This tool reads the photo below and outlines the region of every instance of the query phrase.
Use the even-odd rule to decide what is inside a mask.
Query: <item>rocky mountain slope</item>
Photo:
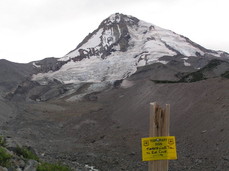
[[[176,81],[186,74],[193,72],[207,65],[210,61],[214,59],[218,60],[229,61],[229,56],[226,52],[209,50],[193,42],[187,38],[173,32],[145,22],[133,17],[117,13],[112,15],[103,21],[96,30],[91,33],[73,50],[68,53],[63,57],[59,59],[51,58],[33,62],[33,75],[22,83],[14,91],[6,96],[9,98],[23,99],[37,101],[45,101],[57,97],[69,97],[70,93],[76,95],[66,100],[73,101],[76,99],[81,99],[84,95],[108,89],[119,80],[127,78],[136,72],[138,68],[152,64],[157,63],[164,67],[173,66],[173,70],[168,69],[166,75],[164,70],[156,70],[153,80],[165,80]],[[225,69],[215,75],[218,76],[227,70],[227,66],[225,71]]]
[[[178,171],[187,170],[199,170],[203,171],[216,170],[227,170],[229,166],[228,159],[229,155],[229,151],[227,143],[228,139],[229,99],[228,89],[229,81],[227,78],[220,77],[189,83],[154,83],[150,78],[150,74],[154,69],[151,65],[152,71],[143,72],[141,71],[125,80],[115,88],[86,96],[81,101],[67,102],[62,99],[52,99],[47,102],[31,103],[17,103],[17,109],[13,118],[7,122],[2,124],[1,131],[8,136],[13,137],[19,142],[26,145],[30,145],[38,151],[38,155],[44,160],[54,162],[61,161],[79,170],[84,170],[86,165],[101,170],[147,170],[147,163],[141,161],[140,137],[148,137],[149,117],[149,103],[155,101],[163,106],[166,102],[171,105],[171,135],[177,136],[178,160],[170,162],[170,169]]]
[[[14,88],[15,85],[17,85],[22,82],[27,78],[25,77],[31,77],[33,73],[32,70],[33,69],[32,65],[28,64],[21,64],[15,63],[2,59],[0,61],[0,71],[1,75],[0,80],[0,87],[3,89],[9,90],[13,88]]]
[[[39,61],[35,61],[28,64],[15,64],[4,60],[0,60],[0,108],[0,134],[13,139],[23,145],[30,146],[36,150],[39,157],[45,161],[56,162],[60,161],[68,165],[75,170],[130,170],[147,170],[147,163],[141,161],[140,139],[148,135],[149,103],[155,101],[162,105],[167,103],[171,105],[171,134],[177,137],[178,160],[170,162],[170,170],[178,171],[189,170],[214,171],[229,170],[229,152],[228,143],[229,96],[228,92],[229,82],[228,76],[229,68],[229,55],[225,52],[208,50],[185,37],[140,20],[134,17],[116,13],[112,15],[103,21],[96,30],[91,33],[73,50],[68,53],[62,58],[49,58]]]

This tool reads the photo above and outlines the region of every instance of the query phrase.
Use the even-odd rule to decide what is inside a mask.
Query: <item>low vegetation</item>
[[[227,78],[229,79],[229,71],[226,71],[225,73],[221,75],[222,77]]]
[[[6,149],[2,147],[0,147],[0,166],[6,167],[10,167],[11,165],[10,159],[13,157],[8,153]]]
[[[6,145],[6,139],[4,137],[0,136],[0,146],[5,147]]]
[[[34,160],[39,161],[39,160],[38,156],[27,147],[21,147],[17,146],[16,150],[15,148],[15,152],[18,156],[22,156],[26,159],[30,159]]]
[[[17,146],[13,153],[7,150],[6,144],[6,140],[4,137],[0,136],[0,166],[8,168],[15,168],[19,167],[15,165],[13,161],[15,157],[17,158],[19,157],[26,162],[28,161],[26,160],[35,160],[39,162],[40,160],[33,150],[28,147],[21,147]],[[37,171],[71,171],[71,169],[67,166],[59,164],[54,164],[50,163],[40,162],[40,163],[37,167]]]
[[[42,162],[39,166],[38,164],[37,171],[71,171],[71,169],[69,167],[59,164],[43,163]]]
[[[193,82],[200,81],[206,79],[204,76],[203,72],[204,71],[200,70],[199,71],[191,73],[185,76],[178,81],[181,82],[185,82],[183,83],[187,82],[185,83],[189,82]]]
[[[218,59],[214,59],[212,60],[204,67],[202,68],[205,70],[212,70],[213,69],[222,63],[224,62],[226,62]]]

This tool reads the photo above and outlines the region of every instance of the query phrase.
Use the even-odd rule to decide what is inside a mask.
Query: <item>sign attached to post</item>
[[[143,161],[160,160],[172,160],[177,159],[176,145],[175,138],[174,136],[163,136],[161,137],[156,137],[142,138],[142,157]]]

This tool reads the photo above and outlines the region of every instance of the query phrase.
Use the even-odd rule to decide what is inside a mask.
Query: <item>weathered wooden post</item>
[[[166,107],[167,108],[163,109],[155,102],[154,103],[150,103],[150,124],[149,133],[149,137],[154,137],[169,136],[170,117],[170,105],[166,103]],[[152,161],[149,161],[149,166],[148,171],[168,171],[168,160],[156,160]]]
[[[177,158],[175,138],[175,137],[169,135],[170,119],[170,105],[168,104],[167,103],[165,109],[162,109],[155,101],[154,103],[150,103],[150,120],[149,137],[145,138],[142,138],[142,155],[143,161],[147,161],[149,162],[148,171],[168,171],[168,160],[178,159]]]

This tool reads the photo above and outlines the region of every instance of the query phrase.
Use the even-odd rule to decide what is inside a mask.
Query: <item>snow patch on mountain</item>
[[[179,35],[174,33],[174,32],[157,27],[156,28],[156,34],[155,36],[167,45],[175,50],[177,50],[181,54],[185,56],[197,56],[196,53],[199,53],[200,55],[204,55],[204,52],[192,45],[188,42],[187,43],[186,39]]]
[[[151,31],[155,26],[153,26],[150,24],[140,21],[138,27],[131,27],[129,26],[128,28],[130,35],[131,38],[129,42],[130,46],[129,51],[135,52],[141,54],[139,57],[139,61],[143,60],[144,59],[145,60],[145,64],[144,65],[153,63],[158,61],[159,58],[166,55],[171,56],[173,56],[177,54],[173,51],[167,48],[163,42],[161,42],[159,38],[157,38],[155,33]],[[137,66],[142,66],[142,61],[141,63]],[[143,53],[143,52],[147,52],[148,53]]]
[[[99,45],[101,42],[100,38],[102,35],[103,29],[99,29],[98,32],[96,32],[88,42],[80,47],[82,49],[86,49],[91,47],[95,47]]]
[[[185,59],[184,61],[184,65],[187,66],[191,66],[190,62],[189,64]]]
[[[41,66],[36,64],[34,61],[33,63],[32,63],[35,68],[41,68]]]
[[[62,66],[58,71],[45,73],[40,73],[36,75],[33,75],[33,76],[32,80],[37,81],[41,84],[48,84],[48,80],[51,80],[56,79],[61,81],[66,84],[71,83],[75,83],[75,84],[83,82],[99,82],[106,81],[113,82],[116,80],[122,79],[127,77],[135,72],[136,72],[137,67],[136,69],[137,58],[133,58],[133,54],[127,55],[126,53],[120,52],[116,52],[118,53],[112,54],[105,60],[96,56],[91,57],[90,59],[86,58],[78,62],[71,61]]]

